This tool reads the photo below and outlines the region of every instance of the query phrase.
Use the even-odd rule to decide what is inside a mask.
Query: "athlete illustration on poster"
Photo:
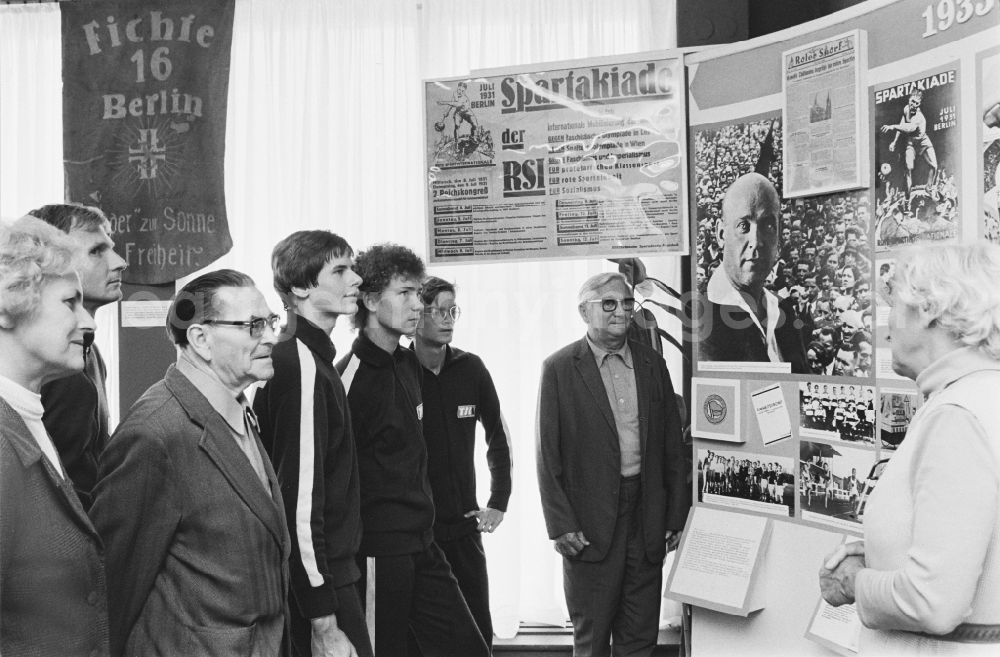
[[[1000,243],[1000,52],[995,52],[982,60],[980,69],[982,122],[983,172],[983,217],[984,221],[983,236],[994,243]]]
[[[444,107],[444,111],[439,120],[434,122],[434,130],[441,135],[436,145],[435,160],[442,162],[463,162],[478,154],[491,160],[494,155],[492,137],[489,130],[479,124],[468,94],[468,82],[459,80],[450,99],[436,101],[438,106]],[[451,131],[447,130],[450,123]]]
[[[955,238],[958,232],[959,127],[958,69],[950,68],[875,89],[876,169],[876,201],[875,224],[876,245],[880,250],[917,241],[937,241]]]

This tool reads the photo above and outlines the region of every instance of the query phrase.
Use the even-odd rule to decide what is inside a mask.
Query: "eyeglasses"
[[[620,300],[612,298],[605,298],[607,299],[588,300],[583,303],[600,303],[603,311],[610,313],[615,311],[620,304],[623,311],[629,313],[633,312],[635,308],[636,302],[634,298],[625,298]]]
[[[251,338],[259,338],[263,335],[265,328],[269,326],[273,332],[277,333],[280,326],[281,319],[277,314],[273,314],[266,318],[258,317],[254,317],[247,321],[237,321],[213,319],[208,319],[201,322],[203,324],[211,324],[223,326],[244,327],[249,328]]]
[[[453,322],[458,320],[461,315],[461,310],[459,306],[455,305],[448,308],[441,308],[434,306],[429,306],[424,309],[424,315],[431,316],[440,321],[444,321],[446,317],[450,317]]]

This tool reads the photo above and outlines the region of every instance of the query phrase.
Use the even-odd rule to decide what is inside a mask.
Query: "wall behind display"
[[[864,0],[812,0],[805,2],[798,0],[747,0],[749,17],[748,34],[750,39],[799,25],[828,15],[860,3]]]

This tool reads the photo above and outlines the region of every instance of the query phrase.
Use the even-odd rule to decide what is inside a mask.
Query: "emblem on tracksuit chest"
[[[476,414],[476,405],[459,405],[457,408],[457,418],[461,419],[464,418],[474,418]]]

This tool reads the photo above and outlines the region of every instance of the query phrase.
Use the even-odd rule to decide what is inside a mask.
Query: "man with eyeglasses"
[[[650,348],[626,339],[635,303],[625,277],[618,273],[602,273],[587,279],[578,294],[578,312],[588,328],[584,337],[549,356],[543,363],[537,416],[537,473],[548,536],[563,559],[564,591],[574,629],[574,655],[609,655],[612,638],[616,655],[649,654],[655,646],[658,630],[663,559],[678,543],[691,502],[680,416],[670,376],[663,358]]]
[[[172,302],[167,315],[167,333],[177,349],[177,363],[133,405],[102,454],[91,516],[104,542],[108,585],[111,655],[210,655],[217,657],[256,655],[287,655],[285,635],[290,545],[280,487],[258,436],[256,420],[243,393],[248,386],[274,376],[271,354],[279,322],[248,275],[225,269],[198,276],[181,289]]]
[[[363,535],[358,552],[368,627],[376,656],[405,657],[409,654],[485,657],[489,653],[444,555],[433,536],[434,502],[427,470],[427,450],[422,427],[424,411],[421,388],[421,367],[414,352],[399,345],[402,335],[413,335],[424,312],[419,290],[425,271],[422,260],[407,247],[393,244],[377,244],[358,254],[354,268],[361,277],[360,302],[353,322],[359,333],[350,353],[336,364],[347,392],[358,458]]]
[[[479,629],[488,646],[492,645],[493,629],[490,611],[488,574],[481,533],[493,533],[503,520],[511,492],[511,451],[509,434],[491,375],[479,357],[451,346],[455,325],[461,313],[455,301],[455,287],[450,283],[433,275],[423,282],[420,293],[424,306],[424,316],[417,329],[411,346],[423,368],[422,393],[424,406],[423,429],[428,451],[428,471],[435,504],[434,537],[446,556]],[[487,446],[486,457],[491,476],[490,497],[485,507],[481,508],[476,498],[475,441],[477,419],[483,426]]]
[[[273,284],[288,311],[287,329],[273,351],[275,375],[254,397],[254,406],[260,425],[262,439],[284,492],[285,512],[292,526],[291,591],[289,603],[290,635],[295,656],[373,657],[357,586],[361,574],[355,561],[361,538],[360,497],[358,464],[345,388],[333,365],[336,353],[330,337],[339,317],[356,313],[361,279],[353,270],[353,251],[345,239],[327,230],[304,230],[290,234],[275,246],[272,253]]]

